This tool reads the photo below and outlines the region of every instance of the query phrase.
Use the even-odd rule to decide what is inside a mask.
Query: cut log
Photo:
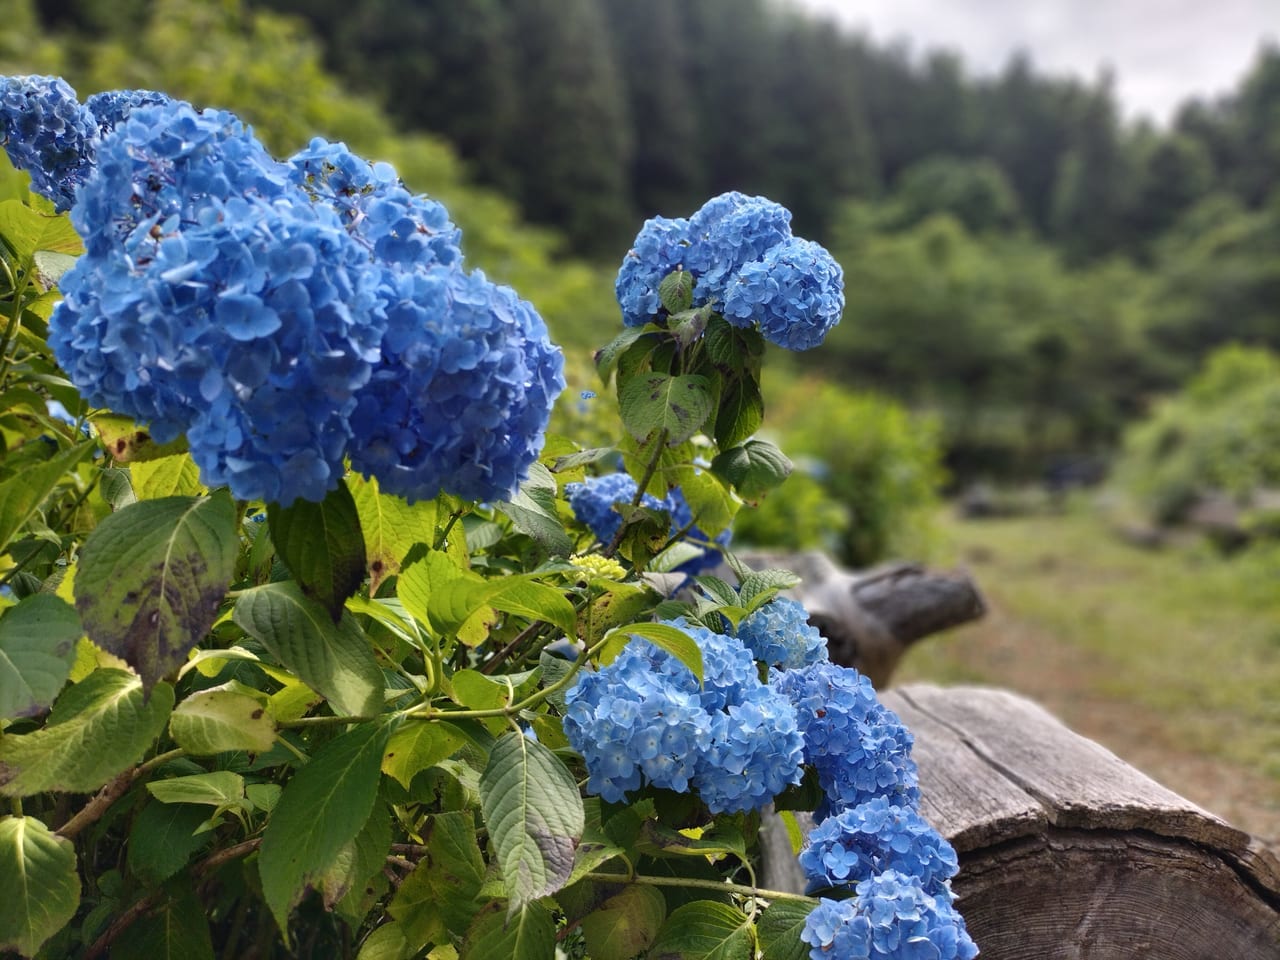
[[[804,605],[810,614],[810,621],[827,640],[832,662],[858,668],[879,689],[887,685],[893,671],[911,645],[929,635],[977,619],[985,613],[985,605],[975,583],[963,572],[932,571],[914,563],[899,563],[857,573],[841,569],[822,552],[785,553],[745,552],[738,557],[754,570],[780,566],[797,574],[803,582],[786,594]]]
[[[1038,705],[1005,691],[968,687],[942,688],[921,683],[886,692],[881,698],[914,733],[924,816],[957,848],[961,871],[953,883],[959,907],[985,960],[1110,960],[1139,957],[1172,960],[1276,960],[1280,957],[1280,862],[1263,844],[1145,776],[1094,742],[1073,733]],[[776,889],[803,890],[803,879],[781,824],[769,819],[763,838],[765,884]]]

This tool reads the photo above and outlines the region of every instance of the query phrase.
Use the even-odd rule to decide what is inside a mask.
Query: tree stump
[[[918,683],[884,693],[882,699],[914,733],[924,816],[957,848],[961,871],[953,883],[959,907],[985,960],[1277,960],[1280,956],[1280,860],[1261,843],[1145,776],[1099,745],[1072,732],[1035,703],[1004,691],[970,687],[942,688]],[[802,891],[803,879],[781,824],[771,819],[763,836],[766,886]]]

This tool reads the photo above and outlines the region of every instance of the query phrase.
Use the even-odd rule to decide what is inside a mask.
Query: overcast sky
[[[1162,121],[1168,119],[1179,103],[1193,95],[1211,96],[1231,90],[1252,62],[1263,39],[1280,40],[1280,0],[788,0],[794,4],[833,15],[851,28],[860,29],[879,41],[907,38],[914,53],[941,46],[960,51],[972,73],[997,72],[1016,49],[1027,50],[1039,70],[1094,79],[1103,65],[1113,68],[1118,97],[1127,116],[1144,115]]]

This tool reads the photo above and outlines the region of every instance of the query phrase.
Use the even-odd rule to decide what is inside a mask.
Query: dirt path
[[[1173,739],[1159,713],[1141,705],[1105,697],[1097,692],[1096,676],[1108,667],[1083,651],[1064,646],[1052,636],[1009,615],[997,597],[987,596],[991,609],[984,621],[956,632],[948,642],[963,648],[966,672],[1022,694],[1042,704],[1074,730],[1098,742],[1160,782],[1240,828],[1275,844],[1280,843],[1280,783],[1246,768],[1204,754],[1192,753]],[[914,676],[909,665],[901,681]]]

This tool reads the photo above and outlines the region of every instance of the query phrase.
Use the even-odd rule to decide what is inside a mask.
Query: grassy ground
[[[1280,552],[1268,564],[1255,557],[1224,560],[1197,543],[1151,552],[1122,543],[1096,511],[1079,506],[1060,515],[974,521],[946,520],[943,533],[954,562],[970,569],[992,608],[982,622],[924,642],[909,654],[895,681],[926,680],[996,684],[1037,699],[1076,730],[1100,742],[1157,779],[1252,833],[1280,839]]]

